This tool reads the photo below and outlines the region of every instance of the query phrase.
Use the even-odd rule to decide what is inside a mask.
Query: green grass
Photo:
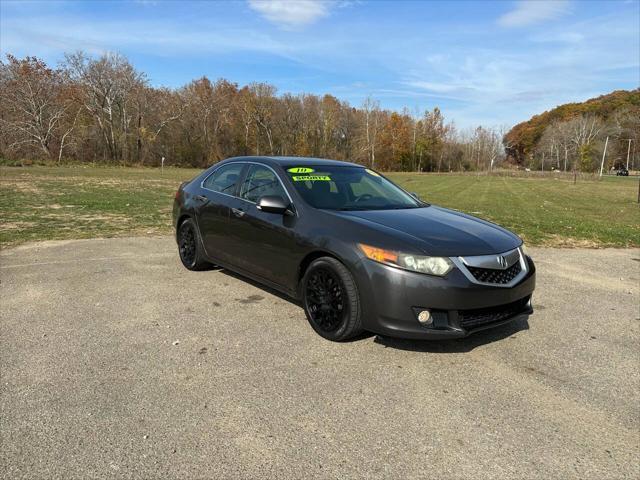
[[[22,168],[0,167],[0,244],[5,247],[31,241],[60,239],[167,234],[171,232],[171,210],[174,193],[180,182],[196,175],[200,170],[184,169],[165,169],[164,174],[156,169],[76,167],[34,167]],[[439,175],[396,173],[388,175],[408,190],[417,192],[427,201],[473,214],[500,224],[516,232],[532,245],[566,245],[640,247],[640,212],[637,202],[637,179],[623,178],[606,178],[601,181],[580,179],[574,186],[570,178],[533,178],[463,175]]]
[[[531,178],[506,176],[438,175],[399,173],[388,176],[408,190],[418,193],[422,198],[430,202],[472,214],[499,224],[517,233],[530,245],[636,247],[640,245],[640,210],[637,201],[638,179],[618,177],[607,177],[602,180],[580,180],[574,185],[570,175],[552,174],[545,178]]]
[[[0,244],[5,246],[40,240],[165,234],[171,231],[171,211],[174,193],[181,181],[189,179],[198,173],[194,169],[165,169],[164,174],[155,169],[71,167],[50,168],[46,167],[0,168],[0,213],[2,220],[0,227]]]

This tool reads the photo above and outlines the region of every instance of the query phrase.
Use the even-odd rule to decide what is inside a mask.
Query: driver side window
[[[248,171],[245,179],[241,187],[240,193],[240,197],[249,201],[255,203],[263,196],[278,196],[286,200],[288,197],[279,179],[273,171],[265,166],[257,165],[251,165]]]

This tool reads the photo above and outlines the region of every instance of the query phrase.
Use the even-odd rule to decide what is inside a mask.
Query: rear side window
[[[203,182],[203,187],[210,190],[231,195],[235,192],[236,185],[239,180],[243,165],[240,163],[235,163],[220,167]]]
[[[240,197],[249,201],[256,203],[262,196],[278,196],[286,200],[287,196],[276,174],[269,168],[259,165],[251,165],[241,188]]]

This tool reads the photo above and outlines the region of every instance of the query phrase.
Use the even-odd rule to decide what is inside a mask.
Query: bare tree
[[[566,172],[568,168],[568,164],[569,154],[575,152],[575,145],[572,139],[572,127],[570,123],[566,122],[556,122],[554,126],[558,140],[558,144],[562,150],[563,156],[563,170]]]
[[[571,139],[577,152],[581,162],[581,169],[588,170],[592,169],[592,164],[591,152],[593,143],[603,127],[602,121],[597,117],[590,115],[584,115],[568,121],[568,128],[571,133]],[[576,169],[576,162],[574,162],[574,172]]]
[[[33,145],[40,149],[50,159],[56,158],[54,143],[58,142],[58,157],[60,157],[69,131],[60,132],[61,126],[74,103],[64,96],[65,78],[61,71],[48,68],[45,63],[31,56],[20,60],[8,54],[6,63],[0,61],[0,100],[6,112],[0,119],[4,131],[12,139],[8,146],[11,150],[26,145]]]
[[[625,167],[628,161],[630,161],[629,168],[635,167],[635,151],[640,139],[640,112],[629,108],[624,108],[614,113],[612,121],[612,133],[618,141],[618,149],[622,148],[622,155],[625,159]]]
[[[275,111],[274,104],[276,89],[274,86],[263,83],[254,83],[250,85],[250,90],[253,95],[252,100],[252,116],[257,130],[262,129],[266,135],[269,146],[270,154],[274,155],[273,124],[273,119]],[[259,154],[259,144],[256,145],[256,154]]]
[[[474,165],[477,171],[493,169],[505,156],[505,149],[502,142],[503,136],[503,131],[498,128],[488,128],[479,126],[470,133],[463,133],[459,138],[460,142],[469,146],[466,154],[467,160],[467,164]]]
[[[133,92],[146,84],[146,79],[143,73],[137,72],[127,59],[117,54],[106,54],[98,59],[89,58],[82,51],[78,53],[66,56],[65,68],[72,79],[83,87],[80,100],[95,121],[100,131],[111,160],[126,160],[128,156],[127,143],[131,125],[132,115],[130,111],[130,106],[133,101]]]
[[[364,142],[363,146],[367,156],[367,162],[370,168],[375,168],[376,143],[379,126],[380,109],[379,102],[372,100],[371,97],[367,97],[364,102],[362,108],[364,120]]]

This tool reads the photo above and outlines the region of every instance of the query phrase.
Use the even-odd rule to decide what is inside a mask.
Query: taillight
[[[177,200],[179,199],[180,195],[180,189],[178,189],[175,194],[175,197],[173,197]]]

